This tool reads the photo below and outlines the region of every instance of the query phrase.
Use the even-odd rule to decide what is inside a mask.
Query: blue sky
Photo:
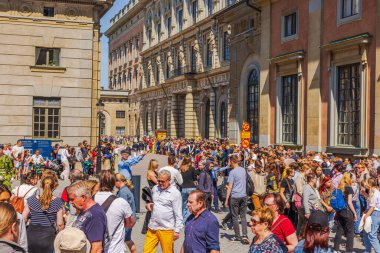
[[[106,90],[108,87],[108,38],[104,35],[100,38],[101,44],[101,86],[105,88]],[[113,5],[103,17],[102,16],[101,23],[101,33],[104,33],[109,28],[110,24],[110,19],[123,7],[130,1],[128,0],[116,0]]]

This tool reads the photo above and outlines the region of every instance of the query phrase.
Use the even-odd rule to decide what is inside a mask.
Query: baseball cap
[[[328,215],[322,211],[318,210],[316,210],[311,213],[307,223],[307,226],[313,226],[311,227],[318,226],[319,226],[323,228],[326,227],[328,227]]]
[[[125,149],[121,151],[120,154],[124,154],[127,153],[127,149],[126,151]]]
[[[313,159],[313,161],[319,162],[317,163],[321,163],[324,161],[320,158],[321,157],[317,155],[317,157],[316,155]]]
[[[58,233],[54,242],[54,248],[56,253],[89,253],[91,248],[90,242],[87,240],[86,236],[83,231],[77,228],[72,227],[68,227]]]
[[[378,157],[378,155],[376,154],[372,154],[372,157],[377,159]]]

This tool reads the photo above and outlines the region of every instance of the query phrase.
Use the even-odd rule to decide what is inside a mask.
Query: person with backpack
[[[78,228],[84,232],[91,246],[91,252],[103,252],[108,248],[109,242],[107,227],[107,218],[105,213],[103,209],[99,204],[94,201],[92,197],[91,190],[84,181],[79,181],[67,187],[68,195],[69,193],[70,204],[74,206],[79,213],[79,214],[72,227]]]
[[[37,194],[38,190],[38,187],[36,186],[38,181],[37,176],[35,172],[29,172],[25,175],[23,175],[25,179],[24,181],[25,183],[18,186],[13,189],[12,192],[11,204],[15,207],[16,211],[21,214],[23,212],[24,208],[27,203],[27,199],[32,196]]]
[[[346,250],[345,252],[349,253],[353,252],[354,228],[354,223],[357,219],[355,210],[352,202],[352,198],[354,194],[354,192],[352,188],[351,173],[345,172],[340,183],[338,188],[333,189],[331,194],[330,203],[332,207],[336,212],[337,231],[334,240],[334,251],[339,251],[341,240],[343,235],[347,236],[346,237]]]
[[[226,198],[225,203],[225,207],[230,206],[230,210],[232,215],[233,225],[235,235],[232,239],[232,241],[241,241],[245,244],[249,244],[247,233],[247,223],[246,219],[247,207],[247,175],[247,171],[243,168],[239,166],[239,157],[234,154],[229,157],[229,161],[233,168],[230,173],[227,181],[228,185]],[[241,238],[240,235],[239,216],[241,217],[241,221],[242,229],[243,236]],[[252,191],[251,195],[254,193]]]
[[[57,230],[61,230],[64,228],[63,215],[63,200],[54,196],[53,193],[56,187],[55,179],[51,176],[47,176],[42,179],[41,185],[42,191],[40,195],[38,196],[33,195],[27,199],[27,204],[23,211],[23,217],[26,222],[30,220],[27,230],[28,248],[28,253],[53,252],[54,246],[54,241]]]
[[[112,171],[108,170],[102,170],[99,177],[100,187],[99,191],[95,194],[94,199],[104,210],[106,214],[107,218],[107,228],[110,238],[110,242],[108,250],[108,253],[117,253],[125,251],[125,246],[124,241],[126,229],[124,228],[132,228],[134,224],[134,220],[133,213],[131,207],[127,201],[123,198],[119,198],[115,196],[112,192],[115,186],[116,180],[116,176]]]

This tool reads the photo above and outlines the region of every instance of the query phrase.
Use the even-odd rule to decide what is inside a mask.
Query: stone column
[[[168,111],[169,115],[169,120],[168,125],[170,128],[170,136],[173,137],[177,137],[177,127],[176,123],[177,117],[177,95],[173,94],[172,95],[170,103],[171,104],[170,108],[170,111]]]
[[[211,88],[209,96],[210,98],[210,113],[209,118],[210,116],[209,125],[209,135],[210,139],[211,139],[215,138],[216,134],[215,133],[216,129],[215,125],[216,121],[216,95],[214,90],[212,89]]]
[[[145,112],[144,108],[145,108],[144,104],[140,102],[139,113],[139,117],[138,122],[139,120],[139,129],[138,129],[140,136],[144,136],[144,110]]]
[[[196,127],[197,123],[196,116],[196,111],[195,104],[197,104],[195,101],[192,91],[188,91],[185,97],[185,118],[184,122],[185,128],[184,130],[185,134],[185,138],[194,138],[196,135]]]
[[[156,124],[158,129],[161,128],[162,128],[161,123],[162,110],[161,109],[161,100],[159,100],[158,99],[156,108],[157,114],[157,122]]]
[[[148,103],[147,111],[145,112],[144,118],[146,114],[146,112],[148,112],[148,128],[147,130],[148,136],[152,130],[152,105],[150,100]]]

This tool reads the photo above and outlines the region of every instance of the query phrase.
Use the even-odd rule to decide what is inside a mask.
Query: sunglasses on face
[[[261,222],[256,220],[253,218],[251,218],[252,227],[253,226],[257,226],[255,225],[261,224]]]

